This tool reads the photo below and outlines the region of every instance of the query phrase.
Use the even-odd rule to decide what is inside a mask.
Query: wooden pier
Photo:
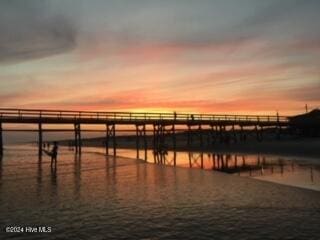
[[[212,144],[217,141],[223,142],[228,135],[228,141],[245,141],[245,131],[249,131],[254,132],[258,141],[262,141],[264,128],[273,128],[277,129],[277,136],[279,139],[282,128],[287,128],[290,124],[288,117],[276,115],[272,116],[268,115],[229,115],[172,113],[147,113],[125,112],[105,112],[83,111],[50,110],[32,109],[22,109],[0,108],[0,155],[3,155],[3,131],[29,131],[38,133],[38,141],[39,155],[42,154],[43,143],[47,141],[43,138],[43,132],[74,132],[74,145],[76,153],[81,154],[83,132],[105,132],[105,144],[106,154],[108,154],[112,145],[112,154],[116,156],[118,134],[122,132],[130,132],[135,135],[136,139],[137,156],[141,147],[146,152],[147,148],[160,149],[169,144],[171,148],[175,149],[177,144],[176,136],[180,133],[186,133],[187,137],[187,143],[191,146],[195,141],[199,143],[199,147],[203,147],[206,144]],[[82,127],[90,125],[103,125],[105,130],[99,130],[85,129]],[[21,129],[16,126],[28,124],[37,126],[37,129]],[[152,136],[153,142],[152,146],[148,146],[147,138]],[[67,125],[71,127],[66,129],[57,128],[62,125]],[[12,124],[16,128],[4,128],[8,124]],[[50,125],[55,127],[45,128]],[[169,142],[167,136],[171,136]]]

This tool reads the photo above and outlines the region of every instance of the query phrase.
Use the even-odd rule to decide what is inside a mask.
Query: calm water
[[[194,152],[174,152],[170,151],[165,154],[155,154],[150,149],[145,156],[145,151],[140,151],[138,157],[136,151],[130,150],[119,150],[118,154],[125,157],[145,159],[150,163],[162,164],[170,166],[174,166],[190,168],[195,168],[207,170],[213,170],[246,177],[250,177],[266,181],[320,191],[320,159],[308,159],[289,157],[283,157],[267,155],[241,154],[230,154]],[[92,148],[91,151],[99,151],[103,153],[102,149]]]
[[[73,152],[64,149],[60,151],[57,168],[51,169],[49,157],[44,156],[40,163],[37,154],[37,150],[31,147],[7,148],[0,165],[0,239],[320,239],[320,191],[310,190],[305,188],[319,189],[319,168],[316,162],[312,164],[274,157],[244,156],[226,155],[222,156],[197,153],[177,153],[174,161],[174,153],[154,158],[151,152],[147,153],[148,160],[157,164],[121,157],[107,157],[92,148],[86,149],[81,158],[74,156]],[[43,226],[52,228],[52,233],[5,233],[6,226],[35,227]],[[123,150],[118,153],[124,156],[136,156],[134,151]],[[195,168],[215,169],[220,171],[207,171]],[[164,164],[187,167],[170,167]],[[287,186],[282,184],[296,185],[300,187]],[[254,178],[264,179],[268,181],[262,181]]]

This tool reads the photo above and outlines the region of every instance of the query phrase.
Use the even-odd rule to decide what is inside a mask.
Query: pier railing
[[[30,109],[0,108],[0,120],[11,119],[57,119],[64,120],[62,119],[71,120],[73,119],[78,120],[110,120],[119,121],[123,120],[135,122],[136,121],[164,120],[181,121],[223,121],[246,122],[288,122],[288,117],[276,115],[241,115],[219,114],[175,113],[176,112],[168,113],[138,112],[119,112],[85,111],[52,110]]]

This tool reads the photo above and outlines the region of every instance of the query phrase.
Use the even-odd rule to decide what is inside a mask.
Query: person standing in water
[[[53,143],[53,147],[51,151],[49,152],[50,151],[45,151],[50,157],[51,155],[51,168],[54,162],[55,167],[57,162],[58,148],[58,143],[56,141]]]

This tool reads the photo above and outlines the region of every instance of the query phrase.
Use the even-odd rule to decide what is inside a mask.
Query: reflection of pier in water
[[[267,181],[275,182],[293,186],[297,186],[304,187],[316,190],[320,190],[320,165],[316,164],[284,158],[272,156],[241,154],[231,154],[207,152],[196,152],[156,151],[148,150],[145,154],[141,154],[142,159],[147,155],[148,162],[158,165],[165,165],[175,167],[180,167],[218,171],[245,177],[251,177]],[[35,191],[39,196],[47,192],[54,195],[56,194],[59,188],[63,188],[65,184],[71,184],[74,190],[72,196],[76,199],[80,198],[83,187],[83,181],[87,182],[88,174],[95,174],[96,170],[102,169],[109,183],[116,183],[119,179],[116,178],[117,169],[127,164],[132,164],[131,160],[121,158],[120,156],[132,158],[135,158],[136,153],[135,149],[127,149],[119,152],[119,158],[111,156],[104,156],[106,162],[99,161],[90,155],[91,151],[84,151],[85,155],[80,155],[67,148],[61,148],[61,158],[57,165],[51,167],[49,159],[45,157],[35,158],[36,162],[32,163],[28,162],[20,168],[18,162],[10,163],[4,159],[4,161],[0,161],[0,187],[3,187],[4,180],[12,178],[12,172],[16,175],[21,174],[23,179],[30,174],[37,183]],[[145,159],[137,160],[136,170],[138,175],[142,178],[147,173]],[[107,186],[112,189],[113,184]],[[104,150],[100,150],[102,154]]]
[[[257,177],[278,174],[282,176],[289,173],[293,173],[299,169],[304,169],[304,171],[309,172],[311,182],[315,181],[314,175],[316,170],[320,172],[320,166],[288,160],[279,157],[263,156],[254,156],[239,154],[208,153],[200,152],[194,152],[156,151],[158,152],[153,151],[154,163],[175,166],[180,166],[192,168],[198,168],[207,170],[211,170],[223,172],[231,174],[237,174],[241,176]]]

